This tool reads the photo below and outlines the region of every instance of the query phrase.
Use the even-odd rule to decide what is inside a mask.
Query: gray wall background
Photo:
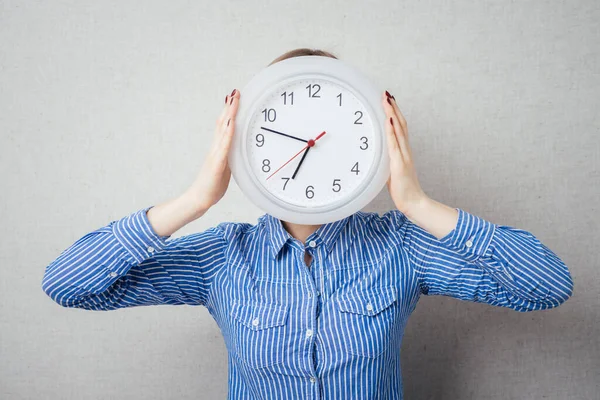
[[[564,1],[301,1],[0,1],[0,172],[2,181],[0,243],[0,399],[224,399],[227,392],[226,350],[218,327],[204,308],[161,306],[97,312],[60,308],[40,290],[44,269],[60,252],[86,233],[145,206],[157,204],[180,193],[191,183],[203,159],[226,93],[242,88],[251,76],[284,51],[304,46],[328,49],[368,74],[375,83],[394,93],[408,121],[419,177],[424,190],[433,198],[498,223],[530,230],[570,266],[575,283],[575,295],[558,309],[528,314],[441,297],[423,298],[409,323],[402,349],[406,399],[600,399],[600,357],[599,198],[600,4],[594,0]],[[176,233],[175,237],[205,229],[224,220],[255,222],[261,211],[249,204],[234,183],[225,198],[205,216]],[[385,190],[367,210],[383,212],[394,206]]]

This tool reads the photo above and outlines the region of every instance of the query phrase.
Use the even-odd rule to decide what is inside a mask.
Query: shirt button
[[[308,297],[308,298],[312,298],[312,293],[310,292],[307,293]]]
[[[320,292],[317,290],[316,292],[317,296],[320,296]]]
[[[369,302],[366,306],[366,307],[368,311],[372,311],[373,309],[371,302],[370,304]]]
[[[155,249],[154,248],[150,246],[150,247],[147,248],[147,250],[149,253],[153,253]]]
[[[252,321],[252,323],[255,327],[256,326],[258,325],[259,321],[258,317],[256,318]]]
[[[115,272],[112,272],[108,275],[112,278],[116,277],[119,275]]]
[[[314,383],[316,382],[316,378],[312,376],[311,375],[310,380],[313,384]]]
[[[309,241],[308,245],[312,248],[316,247],[317,244],[316,243],[314,240],[310,240],[312,241]]]
[[[470,248],[470,246],[471,248],[473,244],[471,240],[468,240],[466,243],[466,247]]]
[[[311,337],[313,333],[314,332],[310,329],[307,329],[306,334],[307,337]]]

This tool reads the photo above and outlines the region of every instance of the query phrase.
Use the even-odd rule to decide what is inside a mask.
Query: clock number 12
[[[321,88],[322,87],[318,84],[308,84],[310,85],[306,86],[306,89],[308,89],[308,96],[314,98],[319,98],[322,96],[318,95],[318,94]]]

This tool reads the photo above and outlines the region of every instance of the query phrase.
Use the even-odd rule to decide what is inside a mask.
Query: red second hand
[[[274,172],[269,176],[265,179],[267,180],[277,173],[279,171],[295,158],[305,150],[309,147],[310,147],[314,146],[316,141],[326,134],[326,131],[323,131],[322,133],[317,136],[314,140],[312,139],[309,140],[306,146],[297,153],[280,167]]]

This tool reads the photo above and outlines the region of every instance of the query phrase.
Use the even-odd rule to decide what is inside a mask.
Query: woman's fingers
[[[399,157],[402,158],[402,153],[400,149],[400,145],[398,140],[398,136],[395,130],[399,127],[399,123],[397,118],[394,112],[391,104],[388,100],[385,94],[383,101],[384,111],[386,115],[385,128],[388,146],[390,157],[393,162],[395,157]]]
[[[229,92],[225,97],[224,106],[216,122],[216,128],[218,129],[222,124],[222,123],[226,116],[228,111],[231,94]]]
[[[220,139],[219,143],[219,147],[220,153],[222,157],[226,157],[228,153],[230,148],[235,127],[235,119],[239,105],[240,94],[238,90],[234,89],[231,96],[229,96],[229,102],[227,105],[227,112],[222,122]]]
[[[405,118],[400,110],[394,97],[390,95],[390,101],[396,115],[400,122],[401,126],[404,131],[406,136],[408,135],[407,123]]]
[[[399,150],[404,160],[410,162],[412,158],[412,154],[408,140],[407,124],[405,119],[396,103],[394,98],[386,92],[385,95],[385,99],[384,108],[386,112],[392,119],[394,127],[394,131],[398,144]]]

